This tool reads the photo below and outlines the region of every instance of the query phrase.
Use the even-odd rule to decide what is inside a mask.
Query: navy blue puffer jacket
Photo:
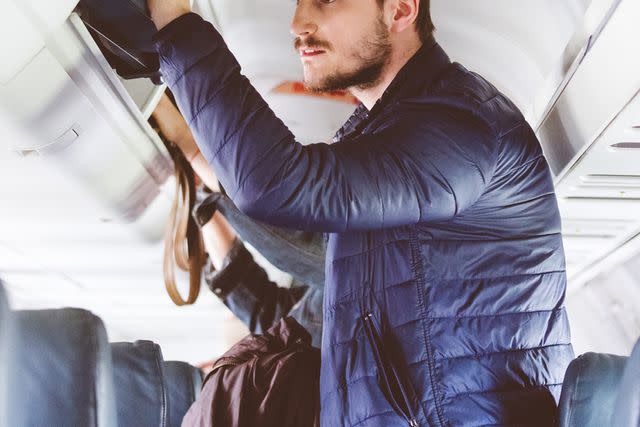
[[[322,426],[552,425],[563,375],[573,355],[564,303],[566,280],[558,210],[550,173],[536,136],[516,107],[489,83],[449,59],[437,44],[424,46],[401,71],[371,112],[360,106],[332,144],[300,145],[243,76],[237,63],[214,28],[192,13],[173,22],[157,36],[163,73],[197,139],[200,148],[236,205],[252,217],[272,224],[328,233],[321,382]]]

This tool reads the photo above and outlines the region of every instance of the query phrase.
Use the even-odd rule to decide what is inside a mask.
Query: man
[[[241,74],[239,66],[214,28],[189,11],[188,0],[149,0],[150,10],[158,29],[157,44],[161,57],[161,69],[195,135],[200,150],[237,206],[250,216],[272,224],[328,233],[321,382],[321,422],[323,426],[552,425],[564,372],[573,355],[564,303],[566,281],[559,215],[551,177],[537,139],[517,108],[488,82],[451,61],[434,40],[428,0],[299,0],[291,28],[309,87],[316,90],[348,88],[362,103],[331,144],[300,145]]]

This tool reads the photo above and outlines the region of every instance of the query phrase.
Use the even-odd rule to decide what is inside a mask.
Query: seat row
[[[149,341],[139,341],[132,343],[109,343],[102,320],[84,309],[68,309],[29,311],[10,311],[0,282],[0,425],[15,427],[47,426],[120,427],[177,427],[199,393],[202,383],[201,371],[184,362],[164,362],[159,345]],[[572,361],[565,376],[560,401],[560,427],[640,427],[640,341],[629,357],[589,352]]]
[[[200,371],[186,362],[164,361],[160,347],[151,341],[109,343],[104,325],[100,319],[86,310],[72,308],[51,310],[10,311],[4,290],[0,283],[0,420],[0,424],[14,427],[41,426],[125,427],[134,426],[172,427],[180,425],[184,415],[200,391],[202,380]]]

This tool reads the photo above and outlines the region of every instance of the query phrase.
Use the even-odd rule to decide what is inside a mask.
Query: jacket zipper
[[[393,364],[384,351],[379,330],[375,322],[371,313],[364,314],[364,322],[367,332],[367,336],[375,357],[382,379],[383,384],[386,394],[390,400],[389,402],[398,415],[402,416],[407,422],[410,427],[418,427],[418,423],[415,416],[406,388],[402,382],[398,373]]]

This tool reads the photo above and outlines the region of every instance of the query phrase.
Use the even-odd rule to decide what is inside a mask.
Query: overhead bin
[[[595,1],[591,7],[597,9],[603,20],[586,39],[586,46],[576,60],[538,129],[538,134],[551,167],[556,177],[556,188],[563,224],[563,230],[570,286],[570,291],[576,289],[597,271],[602,261],[640,235],[640,133],[637,128],[640,115],[640,56],[635,55],[640,34],[640,3],[632,0]]]
[[[172,173],[172,166],[167,153],[157,134],[146,121],[165,87],[153,85],[149,79],[138,79],[125,86],[101,51],[84,22],[73,10],[76,2],[65,0],[45,2],[37,0],[22,1],[10,0],[8,9],[4,11],[0,20],[15,32],[10,43],[5,39],[0,46],[3,59],[0,77],[0,107],[5,109],[12,120],[30,133],[31,141],[12,141],[9,148],[15,155],[44,157],[86,185],[116,219],[134,221],[142,217],[161,192],[161,188]]]

